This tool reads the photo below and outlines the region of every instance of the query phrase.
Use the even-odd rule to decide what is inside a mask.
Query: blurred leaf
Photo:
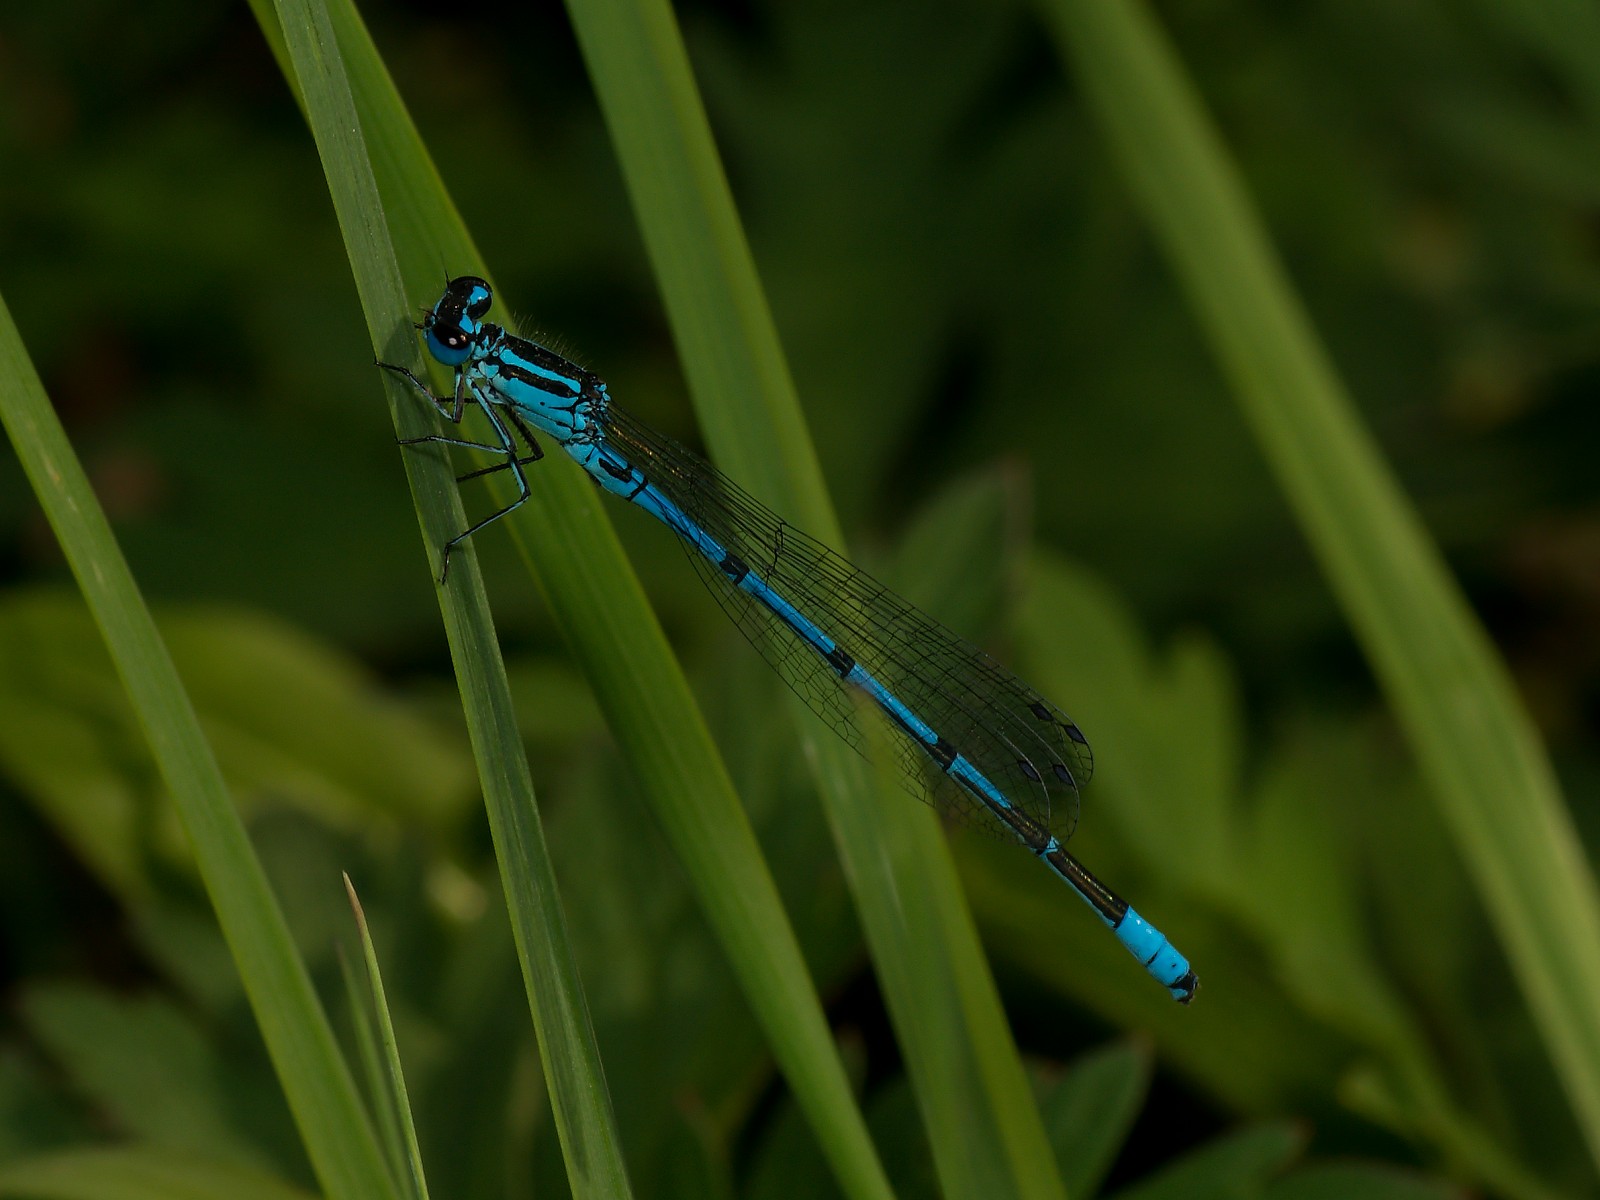
[[[1528,50],[1536,53],[1548,67],[1556,71],[1592,125],[1600,127],[1600,34],[1600,12],[1579,0],[1550,0],[1537,4],[1520,3],[1515,0],[1477,0],[1476,7],[1499,26],[1501,30],[1520,39]]]
[[[1264,775],[1251,814],[1252,827],[1244,842],[1248,864],[1240,873],[1237,901],[1242,916],[1270,946],[1287,987],[1303,1007],[1332,1021],[1371,1046],[1385,1048],[1392,1057],[1411,1058],[1410,1047],[1423,1045],[1396,995],[1377,968],[1359,907],[1362,896],[1349,884],[1358,866],[1330,813],[1350,790],[1362,786],[1363,774],[1352,766],[1349,744],[1336,737],[1327,745],[1297,756],[1289,747]]]
[[[667,1153],[655,1178],[663,1195],[710,1200],[732,1200],[737,1195],[727,1149],[702,1112],[697,1111],[691,1106],[682,1111],[667,1142]]]
[[[1288,1122],[1257,1126],[1217,1140],[1167,1166],[1142,1183],[1115,1193],[1115,1200],[1221,1200],[1254,1194],[1298,1156],[1306,1144],[1306,1133]]]
[[[57,707],[32,673],[15,671],[14,643],[1,653],[0,676],[0,760],[13,785],[34,803],[104,887],[127,900],[135,899],[147,889],[145,834],[154,783],[144,771],[129,769],[129,759],[139,752],[126,744],[130,731],[113,695],[102,696],[93,707]],[[115,685],[109,670],[104,684]],[[104,709],[112,708],[110,722]]]
[[[508,679],[520,729],[526,739],[566,745],[597,735],[603,728],[601,716],[591,691],[581,676],[565,663],[543,658],[518,658],[508,662]]]
[[[240,999],[242,986],[217,922],[209,910],[154,893],[129,913],[134,933],[142,951],[174,981],[200,1010],[214,1014]]]
[[[116,999],[105,993],[74,985],[36,986],[24,997],[24,1012],[31,1031],[68,1072],[78,1088],[113,1119],[118,1129],[150,1143],[216,1160],[264,1168],[271,1164],[243,1133],[226,1118],[232,1106],[228,1065],[209,1040],[168,1001],[154,996],[137,999]]]
[[[1351,1197],[1359,1197],[1363,1200],[1466,1200],[1467,1193],[1456,1185],[1393,1168],[1369,1164],[1349,1163],[1300,1168],[1268,1184],[1260,1194],[1263,1200],[1346,1200]]]
[[[981,643],[998,624],[1027,544],[1025,489],[1015,469],[991,468],[950,483],[917,510],[896,551],[892,576],[908,598],[936,609],[943,624],[974,643]]]
[[[1600,196],[1600,143],[1593,130],[1565,123],[1561,118],[1533,107],[1472,95],[1437,101],[1432,120],[1439,137],[1464,157],[1526,187],[1537,190],[1570,203],[1593,205]]]
[[[1234,887],[1234,826],[1242,725],[1229,667],[1211,644],[1188,638],[1177,643],[1165,659],[1154,658],[1128,612],[1102,583],[1081,569],[1047,556],[1036,570],[1019,622],[1019,640],[1034,682],[1066,708],[1086,733],[1097,757],[1093,798],[1108,790],[1115,802],[1098,807],[1086,796],[1084,822],[1101,813],[1114,824],[1123,846],[1139,847],[1141,857],[1161,864],[1162,875],[1198,891],[1228,896]],[[1166,924],[1144,904],[1135,905],[1160,928]]]
[[[167,1148],[132,1146],[70,1150],[0,1167],[0,1196],[40,1200],[213,1200],[222,1195],[234,1200],[310,1200],[311,1194],[269,1176],[241,1166],[190,1157]]]
[[[291,802],[335,823],[364,826],[408,816],[436,825],[455,815],[467,799],[470,777],[460,751],[429,725],[380,692],[344,653],[255,613],[191,608],[163,614],[160,626],[231,786],[245,796]],[[156,795],[137,723],[84,603],[63,591],[14,591],[0,601],[0,703],[11,717],[0,722],[0,762],[31,794],[107,886],[128,902],[144,897],[150,853],[169,850],[152,832]]]
[[[884,1148],[885,1166],[893,1183],[897,1200],[936,1200],[943,1195],[941,1180],[928,1144],[927,1122],[920,1111],[916,1094],[906,1077],[899,1076],[868,1096],[867,1117],[876,1143]]]
[[[188,611],[170,623],[174,656],[200,707],[209,732],[242,785],[296,797],[319,816],[336,824],[370,822],[377,816],[402,814],[427,826],[440,824],[458,815],[471,796],[472,778],[460,747],[382,693],[364,671],[326,645],[257,613]]]
[[[86,1137],[89,1131],[87,1122],[74,1112],[56,1084],[37,1063],[24,1058],[13,1046],[0,1047],[0,1165]]]
[[[745,1200],[787,1200],[796,1194],[816,1200],[833,1200],[842,1195],[799,1112],[791,1102],[784,1102],[775,1117],[764,1130],[750,1157],[741,1192]],[[905,1200],[904,1191],[898,1194]]]
[[[1085,1199],[1096,1195],[1131,1130],[1149,1090],[1152,1059],[1148,1049],[1135,1042],[1110,1045],[1075,1059],[1067,1073],[1044,1098],[1041,1110],[1061,1169],[1067,1196]]]
[[[703,1145],[692,1153],[678,1143],[687,1137],[732,1137],[731,1121],[753,1101],[752,1088],[769,1070],[761,1037],[677,864],[633,792],[632,777],[615,762],[593,761],[564,788],[566,802],[551,817],[549,836],[564,890],[573,896],[568,918],[585,977],[594,981],[589,994],[598,1037],[608,1059],[630,1063],[629,1071],[616,1074],[612,1097],[628,1134],[629,1157],[644,1179],[686,1169],[711,1149]],[[685,1128],[685,1103],[700,1111],[693,1128]]]
[[[1522,1163],[1515,1160],[1478,1124],[1453,1107],[1450,1096],[1441,1091],[1438,1081],[1413,1076],[1398,1080],[1376,1070],[1357,1068],[1340,1081],[1339,1098],[1349,1107],[1398,1132],[1432,1141],[1441,1148],[1457,1168],[1487,1182],[1495,1191],[1520,1200],[1553,1200],[1561,1194],[1533,1175]]]

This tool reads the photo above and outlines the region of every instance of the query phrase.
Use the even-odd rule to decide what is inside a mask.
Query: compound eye
[[[488,311],[492,303],[492,293],[486,281],[478,277],[469,275],[458,277],[450,281],[447,290],[447,296],[453,297],[461,306],[466,315],[475,322],[481,319]]]
[[[454,367],[465,361],[472,354],[473,336],[455,325],[436,321],[426,330],[425,339],[429,351],[438,361]]]

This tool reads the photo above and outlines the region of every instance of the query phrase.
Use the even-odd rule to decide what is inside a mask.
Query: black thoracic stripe
[[[553,380],[545,376],[535,374],[502,358],[500,363],[502,372],[509,378],[544,392],[575,398],[580,395],[580,391],[565,381]]]
[[[582,380],[593,379],[599,382],[591,373],[539,343],[507,333],[506,341],[514,353],[542,368],[563,377]]]
[[[827,661],[837,671],[841,678],[848,675],[854,668],[856,663],[853,657],[836,645],[826,656]]]

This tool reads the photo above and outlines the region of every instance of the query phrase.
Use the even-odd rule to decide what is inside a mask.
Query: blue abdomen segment
[[[1124,946],[1173,997],[1185,1004],[1190,1002],[1198,985],[1196,977],[1187,959],[1173,947],[1167,938],[1095,877],[1061,846],[1056,838],[1050,837],[1046,845],[1036,851],[1040,858],[1090,906]]]
[[[1118,939],[1173,996],[1185,1004],[1191,999],[1197,984],[1188,960],[1171,945],[1167,938],[1129,906],[1113,931]]]

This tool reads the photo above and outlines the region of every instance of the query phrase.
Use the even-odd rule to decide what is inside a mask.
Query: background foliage
[[[956,849],[1022,1047],[1032,1060],[1071,1196],[1135,1185],[1200,1195],[1182,1171],[1285,1194],[1433,1194],[1445,1179],[1515,1195],[1592,1193],[1595,1173],[1502,958],[1360,658],[1035,12],[1023,5],[779,5],[679,5],[692,58],[837,505],[861,555],[1063,701],[1094,737],[1101,771],[1086,800],[1081,853],[1192,954],[1206,986],[1192,1011],[1172,1009],[1062,891],[1007,848],[957,836]],[[379,942],[431,1177],[440,1195],[544,1195],[563,1179],[437,621],[326,187],[302,120],[245,9],[220,5],[62,6],[12,4],[0,46],[0,285],[162,626],[317,980],[336,994],[335,945],[352,937],[337,872],[355,877]],[[1516,672],[1591,837],[1600,623],[1595,472],[1597,111],[1581,60],[1492,4],[1207,2],[1159,9],[1230,143],[1316,321],[1390,459]],[[121,691],[14,460],[0,461],[0,892],[6,1004],[0,1055],[0,1187],[32,1195],[2,1168],[107,1137],[311,1185],[307,1165]],[[814,1195],[827,1179],[724,964],[537,598],[493,535],[485,563],[635,1186],[642,1195]],[[381,6],[364,15],[490,267],[528,312],[521,324],[600,371],[632,410],[693,443],[685,390],[605,132],[560,8]],[[765,670],[717,613],[660,529],[621,510],[612,515],[687,666],[769,855],[900,1193],[932,1187],[925,1148],[822,820]],[[1158,849],[1235,867],[1225,880]]]

